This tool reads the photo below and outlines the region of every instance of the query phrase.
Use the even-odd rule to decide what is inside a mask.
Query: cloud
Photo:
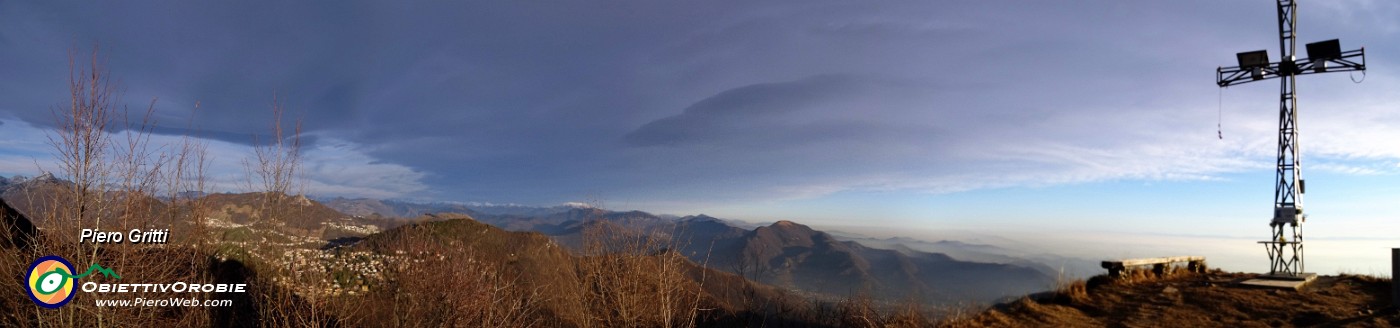
[[[266,130],[274,92],[289,111],[287,119],[303,118],[308,139],[308,173],[314,189],[334,194],[403,195],[449,200],[555,204],[589,195],[652,203],[754,201],[811,197],[858,190],[894,190],[935,193],[1125,179],[1193,181],[1246,170],[1268,170],[1274,147],[1275,88],[1264,86],[1231,87],[1224,100],[1224,141],[1216,138],[1217,89],[1206,77],[1215,66],[1232,63],[1234,51],[1277,46],[1271,6],[1242,3],[1027,3],[1012,9],[994,2],[904,2],[879,4],[840,2],[640,2],[536,4],[526,2],[480,3],[357,4],[329,9],[317,3],[251,2],[69,6],[44,2],[0,2],[1,97],[5,115],[39,128],[52,124],[48,109],[63,102],[68,48],[99,40],[132,108],[142,108],[152,96],[158,97],[159,133],[178,136],[190,132],[219,146],[212,152],[236,165],[255,134]],[[1344,85],[1345,77],[1310,76],[1302,92],[1304,152],[1341,163],[1357,159],[1400,159],[1394,146],[1400,121],[1392,113],[1394,80],[1377,73],[1361,85]],[[1338,35],[1357,45],[1388,39],[1394,32],[1356,28],[1347,22],[1312,20],[1299,23],[1313,35]],[[1317,11],[1373,20],[1396,16],[1394,6],[1372,4],[1375,8],[1318,7]],[[1377,68],[1398,60],[1378,50],[1368,60]]]
[[[323,137],[321,142],[303,147],[299,175],[305,179],[299,182],[305,184],[298,191],[318,196],[371,197],[387,199],[423,197],[427,188],[424,182],[426,174],[401,165],[378,161],[367,155],[365,150],[360,146],[341,140]],[[252,160],[253,148],[242,144],[219,141],[206,141],[209,155],[208,182],[210,188],[219,192],[247,192],[257,190],[258,186],[252,182],[250,175],[257,173],[245,167],[245,163]],[[155,137],[152,142],[175,142],[174,137]]]
[[[679,114],[647,123],[624,136],[625,141],[635,146],[671,146],[742,140],[743,142],[790,145],[815,138],[828,139],[875,132],[869,130],[853,133],[854,129],[862,128],[858,116],[878,115],[887,110],[873,103],[876,90],[871,82],[848,76],[816,76],[795,81],[757,84],[731,89],[700,101],[686,108]]]
[[[1315,170],[1357,176],[1371,176],[1393,174],[1398,171],[1386,163],[1374,161],[1366,161],[1331,162],[1311,163],[1305,163],[1302,167],[1306,170]]]
[[[35,129],[21,121],[17,121],[0,128],[0,175],[22,175],[35,176],[39,168],[46,167],[50,168],[55,167],[56,161],[52,159],[52,147],[48,143],[47,137],[41,130]]]
[[[895,82],[851,76],[820,76],[790,81],[754,84],[723,91],[685,107],[680,113],[645,123],[623,137],[630,146],[631,166],[640,176],[669,174],[677,177],[648,181],[681,181],[695,192],[669,191],[674,198],[720,198],[720,202],[759,198],[810,198],[846,191],[906,191],[946,193],[989,188],[1053,185],[1122,179],[1159,180],[1211,180],[1224,173],[1266,168],[1247,147],[1271,135],[1264,130],[1240,132],[1241,140],[1221,141],[1203,132],[1190,137],[1173,130],[1147,129],[1143,127],[1190,125],[1190,121],[1167,112],[1140,108],[1131,112],[1086,102],[1084,107],[1044,102],[1041,108],[987,108],[950,105],[962,96],[995,97],[995,91],[958,90],[952,93],[937,84],[902,81]],[[760,184],[745,181],[754,177],[763,177]],[[726,190],[718,197],[711,191]]]
[[[337,140],[331,140],[306,151],[303,166],[310,184],[307,189],[314,194],[327,196],[368,197],[384,199],[417,196],[429,188],[424,184],[425,173],[401,165],[377,161],[352,144]]]
[[[401,165],[379,161],[371,157],[359,145],[336,139],[325,139],[318,144],[304,146],[301,169],[306,183],[304,191],[313,195],[390,198],[422,197],[428,188],[424,183],[426,174]],[[53,159],[51,146],[46,143],[49,130],[19,122],[0,130],[0,174],[32,176],[44,171],[60,172],[57,161]],[[254,189],[243,163],[254,152],[250,146],[214,140],[204,141],[207,152],[206,185],[210,192],[246,192]],[[166,151],[181,142],[181,136],[152,135],[148,144]],[[118,132],[111,135],[113,142],[126,141],[126,132]]]

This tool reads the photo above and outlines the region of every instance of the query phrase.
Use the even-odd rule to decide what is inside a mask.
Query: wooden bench
[[[1109,271],[1109,275],[1116,278],[1124,275],[1129,268],[1141,267],[1151,265],[1153,268],[1153,272],[1159,276],[1165,274],[1168,266],[1177,263],[1187,263],[1187,268],[1190,272],[1201,273],[1206,270],[1205,257],[1201,256],[1174,256],[1172,257],[1142,258],[1111,261],[1102,261],[1101,266]]]

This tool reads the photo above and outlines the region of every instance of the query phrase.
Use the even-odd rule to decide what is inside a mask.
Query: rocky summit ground
[[[1117,280],[1102,276],[1068,285],[1054,292],[1035,295],[998,306],[963,320],[955,320],[944,325],[968,327],[1289,327],[1400,327],[1400,314],[1390,307],[1392,280],[1357,275],[1323,276],[1298,291],[1291,290],[1248,288],[1237,284],[1256,275],[1214,271],[1206,273],[1184,273],[1161,278],[1138,275],[1134,278]]]

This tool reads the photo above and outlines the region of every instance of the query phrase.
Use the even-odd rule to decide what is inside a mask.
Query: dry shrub
[[[983,314],[986,306],[975,305],[967,304],[968,305],[946,306],[939,311],[941,315],[939,318],[937,327],[965,327],[970,326],[973,321],[979,314]]]
[[[364,299],[356,300],[374,308],[364,312],[376,316],[371,318],[355,318],[361,325],[393,327],[528,327],[538,324],[539,303],[542,298],[541,290],[522,285],[518,275],[509,275],[499,265],[478,257],[474,250],[457,248],[432,238],[418,238],[423,234],[402,234],[390,244],[402,246],[403,255],[398,262],[387,265],[386,280],[382,285],[369,288],[374,291]],[[342,311],[346,316],[354,316],[354,311]]]
[[[696,325],[699,315],[704,277],[700,277],[698,285],[691,283],[684,270],[689,260],[672,250],[682,249],[658,233],[647,231],[633,231],[596,219],[585,224],[583,255],[578,259],[577,272],[583,297],[580,304],[587,316],[581,324],[586,327],[692,327]]]
[[[302,124],[300,119],[296,120],[290,132],[283,127],[282,118],[286,110],[275,94],[272,104],[273,119],[270,130],[270,140],[265,140],[257,135],[253,137],[253,152],[251,158],[245,158],[243,162],[245,173],[245,188],[258,193],[260,197],[259,207],[251,218],[255,224],[261,220],[286,218],[291,213],[281,213],[292,200],[285,195],[300,194],[305,185],[301,170],[301,140]]]
[[[1070,305],[1087,304],[1090,300],[1087,284],[1084,280],[1077,280],[1075,281],[1063,284],[1052,292],[1051,302],[1055,302],[1057,304]]]
[[[916,300],[911,298],[898,306],[886,319],[886,327],[925,327],[932,326],[932,322],[922,309],[922,305]]]
[[[916,327],[961,326],[968,324],[972,317],[983,311],[985,307],[973,304],[947,305],[936,308],[930,308],[921,303],[919,297],[912,296],[897,304],[883,303],[873,299],[866,293],[857,293],[837,302],[829,317],[816,321],[821,324],[844,327]]]
[[[875,301],[867,294],[863,293],[858,293],[837,303],[836,309],[837,321],[838,325],[844,327],[884,327],[888,318],[882,314],[879,308],[875,305]]]

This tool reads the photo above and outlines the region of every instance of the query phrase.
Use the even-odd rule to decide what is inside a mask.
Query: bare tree
[[[70,102],[66,107],[52,109],[58,132],[48,135],[49,143],[54,149],[54,155],[58,159],[59,173],[72,182],[69,192],[73,214],[59,216],[60,220],[82,220],[90,215],[99,200],[92,199],[94,193],[100,194],[110,172],[110,163],[104,159],[110,143],[110,136],[107,130],[115,105],[119,100],[109,79],[102,60],[100,60],[98,47],[94,46],[86,69],[78,65],[76,51],[70,51],[69,58],[70,74],[69,78]]]
[[[271,216],[284,213],[277,213],[285,204],[287,196],[292,195],[294,191],[300,193],[302,185],[299,180],[301,160],[301,137],[302,127],[301,120],[297,119],[290,132],[282,126],[285,109],[276,94],[272,103],[273,119],[270,140],[265,141],[255,134],[252,161],[244,159],[244,167],[248,177],[247,184],[249,189],[262,194],[263,198],[259,213],[255,216],[255,220],[267,219]]]
[[[602,216],[603,211],[596,208],[583,230],[583,249],[577,268],[583,296],[580,304],[587,316],[581,324],[586,327],[694,327],[699,313],[703,290],[704,277],[691,284],[685,272],[689,260],[675,250],[682,249],[675,239],[666,238],[658,231],[636,231],[609,223]]]
[[[204,147],[188,137],[178,146],[153,143],[155,120],[155,99],[134,119],[121,102],[98,48],[94,45],[89,57],[79,60],[77,51],[70,51],[69,100],[66,106],[51,108],[56,127],[47,136],[58,166],[53,171],[58,178],[27,184],[20,198],[28,203],[28,216],[43,233],[40,240],[17,252],[5,250],[0,267],[26,268],[29,261],[43,255],[58,255],[70,260],[77,266],[96,264],[121,269],[123,277],[139,281],[163,282],[178,281],[197,283],[211,280],[202,269],[207,258],[199,252],[179,244],[157,245],[122,243],[105,244],[76,242],[73,238],[83,228],[126,230],[140,228],[168,229],[185,216],[175,208],[175,197],[168,206],[156,196],[166,192],[175,195],[189,185],[203,185]],[[170,325],[207,322],[207,314],[199,311],[176,312],[144,307],[116,310],[99,307],[90,302],[73,302],[56,310],[34,308],[5,313],[3,322],[23,326],[102,326],[147,323]],[[173,293],[150,293],[149,297],[175,297]]]
[[[112,166],[105,156],[109,153],[110,137],[108,129],[116,105],[119,101],[100,56],[98,47],[94,46],[86,66],[79,65],[76,50],[69,52],[69,81],[70,101],[67,106],[52,109],[57,131],[47,136],[58,161],[58,173],[71,182],[62,198],[50,196],[44,226],[64,234],[76,233],[92,217],[92,227],[100,227],[102,214],[108,204],[102,200]],[[90,260],[96,258],[100,245],[94,243],[88,250],[79,252],[75,249],[68,249],[70,256],[84,254],[79,260]],[[74,324],[78,318],[78,310],[58,312],[59,322]],[[95,317],[100,325],[103,312],[95,311]]]

